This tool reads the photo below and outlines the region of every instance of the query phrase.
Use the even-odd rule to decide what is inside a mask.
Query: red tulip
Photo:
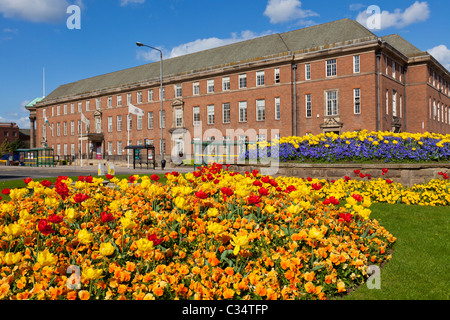
[[[101,212],[101,218],[102,222],[106,223],[114,220],[114,216],[110,213],[105,212]]]
[[[159,180],[160,178],[158,175],[154,174],[150,177],[151,179],[151,180],[155,181],[155,182]]]
[[[44,180],[40,182],[42,186],[49,187],[51,187],[52,183],[52,182],[48,180]]]
[[[27,185],[32,181],[34,180],[29,177],[28,177],[24,179],[23,179],[26,185],[27,183]]]
[[[268,189],[262,187],[262,188],[259,189],[259,194],[262,196],[267,196],[269,193]]]
[[[62,216],[54,215],[56,214],[51,214],[48,216],[48,220],[53,223],[58,224],[62,222],[63,221],[63,217]]]
[[[1,193],[4,195],[9,195],[10,193],[10,189],[6,188],[7,189],[3,189]]]
[[[313,189],[318,191],[319,190],[323,187],[322,186],[320,183],[313,183],[312,186]]]
[[[47,235],[57,232],[51,227],[53,226],[49,225],[47,220],[45,219],[43,219],[38,222],[38,229],[43,235]]]
[[[195,196],[200,199],[204,199],[208,198],[208,194],[204,192],[201,190],[197,192],[195,192]]]

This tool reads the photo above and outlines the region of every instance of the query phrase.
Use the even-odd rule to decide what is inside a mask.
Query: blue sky
[[[17,122],[21,128],[29,128],[28,113],[24,107],[30,100],[43,95],[43,68],[45,68],[45,91],[47,95],[62,84],[159,60],[158,52],[136,47],[135,42],[139,41],[162,49],[166,58],[210,48],[273,33],[279,33],[345,18],[350,18],[367,24],[367,9],[371,4],[380,8],[380,28],[371,31],[380,36],[397,33],[422,50],[428,51],[450,70],[450,44],[448,18],[450,12],[447,1],[389,1],[383,0],[367,2],[363,0],[337,1],[263,0],[230,0],[226,1],[212,0],[0,0],[0,122]],[[70,4],[80,7],[79,21],[71,19],[75,11],[66,12]],[[68,29],[67,19],[71,22],[79,22],[80,29]]]

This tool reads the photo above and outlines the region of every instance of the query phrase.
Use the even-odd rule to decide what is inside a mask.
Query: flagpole
[[[82,131],[83,132],[82,128],[83,120],[83,115],[81,112],[81,143],[80,141],[81,146],[80,159],[80,164],[82,168],[83,166],[83,154],[82,156],[83,148],[83,135]]]
[[[129,146],[130,134],[130,114],[128,111],[127,120],[127,127],[128,135],[127,146]],[[130,149],[127,149],[127,154],[128,166],[128,170],[130,167]]]

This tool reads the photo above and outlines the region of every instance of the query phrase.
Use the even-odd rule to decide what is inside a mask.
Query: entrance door
[[[96,146],[97,159],[100,160],[102,159],[102,145],[101,143],[97,143]]]

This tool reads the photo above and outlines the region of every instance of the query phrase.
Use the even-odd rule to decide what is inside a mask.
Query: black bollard
[[[163,169],[164,171],[164,169],[166,165],[166,161],[164,158],[161,162],[162,171]]]

